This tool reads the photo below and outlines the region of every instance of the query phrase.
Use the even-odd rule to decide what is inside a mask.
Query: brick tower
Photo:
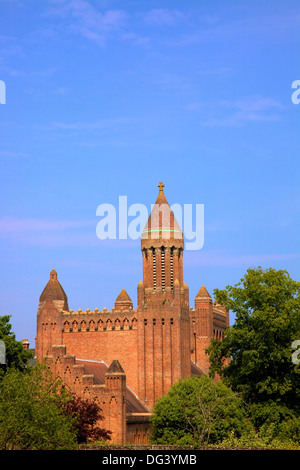
[[[61,311],[69,311],[67,296],[65,292],[57,278],[57,272],[53,269],[50,274],[50,279],[46,285],[39,299],[39,302],[37,314],[37,326],[36,347],[35,352],[37,359],[42,360],[51,350],[53,345],[58,345],[63,344],[62,324]]]
[[[138,284],[138,303],[137,307],[138,323],[138,394],[141,400],[151,409],[158,398],[166,393],[172,385],[181,378],[191,375],[189,312],[189,295],[187,285],[183,283],[183,258],[184,242],[182,232],[163,192],[163,186],[160,182],[158,196],[142,235],[141,240],[141,247],[143,259],[143,281]]]
[[[197,363],[203,372],[208,373],[209,369],[209,362],[208,357],[205,353],[205,349],[210,345],[211,339],[214,335],[213,331],[214,321],[214,316],[212,298],[203,284],[195,298],[195,307],[193,321],[191,324],[192,329],[191,333],[192,341],[192,346],[194,350],[193,358],[195,363]]]

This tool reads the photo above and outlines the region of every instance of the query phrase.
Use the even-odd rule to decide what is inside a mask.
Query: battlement
[[[137,328],[137,311],[130,307],[127,309],[120,309],[112,308],[110,311],[105,308],[100,312],[97,308],[93,311],[88,310],[84,311],[80,309],[76,312],[70,310],[69,312],[61,311],[63,318],[63,332],[67,333],[76,332],[99,331],[133,330]]]
[[[63,315],[80,315],[95,314],[99,315],[104,314],[104,315],[117,313],[120,314],[120,312],[137,312],[131,306],[127,308],[121,307],[120,309],[116,309],[114,306],[111,310],[107,310],[104,306],[103,310],[98,310],[100,309],[96,308],[94,310],[90,310],[88,307],[84,312],[80,307],[77,311],[73,311],[71,308],[69,311],[64,310],[60,310]]]

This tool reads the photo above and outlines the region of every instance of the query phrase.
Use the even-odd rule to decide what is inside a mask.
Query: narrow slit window
[[[156,289],[156,262],[155,249],[153,249],[153,257],[152,255],[153,261],[153,287],[155,291]]]
[[[161,252],[161,275],[162,291],[166,290],[165,289],[165,254],[164,247],[162,247]]]
[[[173,249],[171,249],[170,252],[170,278],[171,288],[173,292]]]

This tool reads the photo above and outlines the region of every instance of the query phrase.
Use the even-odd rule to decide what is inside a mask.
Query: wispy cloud
[[[198,111],[207,117],[200,123],[204,126],[212,127],[216,126],[231,127],[237,127],[242,126],[249,122],[273,122],[279,120],[282,112],[285,108],[280,102],[273,98],[255,95],[253,96],[248,96],[235,100],[223,100],[217,103],[214,103],[214,106],[205,102],[200,102],[190,103],[185,107],[189,111]]]
[[[291,32],[298,33],[300,22],[300,12],[296,10],[287,10],[285,14],[267,13],[263,15],[249,17],[246,15],[241,18],[223,22],[222,17],[198,17],[190,31],[170,42],[170,45],[177,46],[189,46],[199,44],[224,42],[230,38],[235,38],[238,43],[239,38],[250,40],[259,43],[263,40],[266,41],[278,42],[289,41],[291,36]]]
[[[48,247],[59,246],[89,246],[94,238],[96,242],[96,233],[93,227],[96,227],[96,221],[92,220],[66,220],[50,219],[28,218],[4,217],[0,219],[0,237],[4,243],[15,243],[28,245]]]
[[[79,220],[54,220],[48,219],[26,218],[4,217],[0,219],[0,234],[12,234],[28,232],[43,232],[47,231],[50,232],[75,228],[81,228],[90,226],[95,223],[95,221]]]
[[[108,37],[122,31],[127,23],[128,15],[124,10],[111,10],[101,11],[92,4],[85,0],[52,0],[52,4],[45,13],[45,16],[50,17],[54,17],[63,21],[64,30],[73,33],[78,34],[102,46],[104,46]]]
[[[135,248],[139,245],[139,240],[124,239],[109,239],[101,240],[97,237],[96,228],[98,221],[97,219],[81,220],[74,220],[35,218],[2,217],[0,220],[0,237],[1,243],[6,245],[11,244],[25,245],[50,248],[53,247],[81,247],[98,248],[100,247],[113,250],[124,247],[131,248]]]
[[[157,77],[153,82],[156,86],[157,85],[161,86],[167,89],[169,89],[181,91],[185,91],[191,88],[191,84],[187,78],[176,73],[163,73],[161,77]]]
[[[7,159],[20,158],[27,157],[27,154],[23,152],[17,151],[0,151],[0,158]]]
[[[181,21],[185,18],[185,16],[181,11],[172,9],[152,9],[152,10],[146,13],[144,17],[145,21],[151,25],[156,25],[161,26],[172,25],[176,24]]]
[[[230,108],[234,108],[239,110],[242,112],[258,112],[276,108],[277,109],[282,109],[285,107],[281,103],[276,100],[272,98],[255,95],[256,96],[248,96],[241,99],[231,101],[229,100],[225,100],[221,101],[221,104]]]
[[[240,255],[227,252],[222,252],[218,250],[203,250],[197,253],[187,251],[185,255],[185,262],[186,266],[194,267],[201,266],[212,266],[227,267],[239,266],[243,267],[256,266],[263,266],[278,262],[296,259],[300,259],[300,253],[266,253],[260,254],[254,253],[242,254]]]
[[[102,119],[95,121],[87,121],[67,122],[57,121],[50,123],[47,125],[38,125],[34,126],[38,129],[47,130],[76,131],[113,131],[117,131],[126,126],[133,125],[137,122],[134,118],[118,117],[120,118]]]

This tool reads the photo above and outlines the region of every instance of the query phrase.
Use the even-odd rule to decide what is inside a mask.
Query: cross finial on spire
[[[159,187],[159,191],[162,192],[163,192],[163,187],[165,186],[161,181],[158,186]]]

